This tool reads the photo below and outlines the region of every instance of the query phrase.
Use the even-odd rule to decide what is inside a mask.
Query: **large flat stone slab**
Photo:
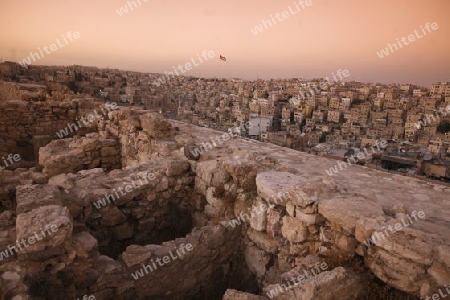
[[[257,174],[256,178],[257,192],[260,197],[274,204],[285,206],[290,197],[288,191],[293,187],[300,184],[306,180],[304,177],[298,176],[290,173],[284,172],[269,171]]]

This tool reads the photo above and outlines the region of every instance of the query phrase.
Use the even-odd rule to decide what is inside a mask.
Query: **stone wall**
[[[108,139],[100,138],[99,133],[89,133],[84,137],[70,139],[54,140],[44,147],[41,147],[39,151],[39,163],[43,168],[43,172],[50,177],[63,173],[75,173],[81,170],[97,168],[102,168],[105,170],[110,171],[121,167],[120,149],[117,139]]]
[[[76,123],[79,117],[91,113],[103,104],[96,101],[92,98],[79,98],[69,102],[59,101],[34,101],[33,99],[0,101],[0,137],[0,157],[8,153],[20,154],[23,160],[36,161],[39,148],[54,139],[58,139],[57,133],[67,128],[68,124],[72,124]],[[97,124],[93,122],[92,126],[84,126],[76,132],[74,129],[66,131],[68,133],[65,137],[69,137],[76,134],[83,135],[87,133],[96,131]]]
[[[179,144],[173,138],[175,129],[172,129],[172,125],[167,121],[161,118],[159,114],[136,110],[126,109],[112,112],[106,118],[99,122],[99,130],[100,134],[106,137],[115,138],[119,140],[121,145],[122,161],[123,166],[135,166],[147,162],[156,157],[161,156],[170,157],[174,151],[180,148]]]
[[[0,252],[16,239],[45,224],[55,224],[59,229],[44,242],[0,262],[0,276],[7,297],[32,295],[52,299],[50,295],[61,297],[79,297],[94,294],[97,299],[201,299],[267,299],[269,293],[273,299],[347,299],[380,298],[387,289],[391,293],[385,298],[412,299],[429,295],[450,282],[450,241],[448,187],[398,175],[392,175],[359,166],[350,166],[331,177],[324,171],[335,165],[336,161],[242,138],[217,139],[225,133],[164,119],[155,114],[133,109],[112,112],[99,122],[99,134],[54,142],[41,150],[44,173],[38,177],[39,168],[10,182],[17,187],[15,210],[9,209],[1,214]],[[123,168],[105,172],[101,168],[80,171],[71,166],[84,146],[103,141],[116,141]],[[149,272],[156,259],[167,256],[182,245],[192,244],[192,250]],[[185,149],[193,149],[206,142],[215,145],[203,150],[200,157],[193,157]],[[53,150],[65,157],[51,163]],[[143,183],[143,174],[148,177],[151,172],[153,179]],[[366,239],[376,237],[383,236],[369,245]],[[142,271],[143,277],[135,280],[132,275]],[[129,191],[119,194],[119,189],[127,186]],[[91,168],[92,159],[82,169]],[[83,157],[92,158],[84,149]]]
[[[5,237],[0,244],[2,249],[14,244],[15,240],[32,235],[32,228],[43,228],[48,224],[57,226],[56,233],[43,242],[39,242],[18,252],[17,258],[6,258],[0,268],[0,272],[8,270],[3,277],[3,283],[8,289],[7,296],[28,295],[50,299],[65,297],[74,298],[86,294],[93,294],[98,299],[143,299],[147,297],[167,297],[171,299],[193,299],[201,294],[207,298],[220,296],[226,291],[215,286],[221,283],[227,287],[235,276],[250,276],[250,272],[241,269],[239,253],[240,230],[225,225],[210,225],[202,214],[205,204],[199,196],[192,193],[195,177],[187,160],[179,161],[168,160],[143,164],[138,167],[106,173],[101,169],[96,169],[81,171],[76,174],[61,174],[51,177],[48,184],[24,184],[17,187],[16,225],[14,230],[14,214],[9,211],[0,215],[6,228],[0,234]],[[152,261],[159,257],[172,256],[183,245],[193,245],[190,251],[164,266],[137,279],[132,276],[145,265],[152,266]],[[235,286],[243,288],[242,283],[236,281]],[[69,282],[60,278],[72,278]],[[47,245],[53,241],[54,247]]]

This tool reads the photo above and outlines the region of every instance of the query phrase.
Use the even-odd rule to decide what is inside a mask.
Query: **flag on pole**
[[[220,55],[220,59],[224,61],[226,61],[226,58],[224,56]]]

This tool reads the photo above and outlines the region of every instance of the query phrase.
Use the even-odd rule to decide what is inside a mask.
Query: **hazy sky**
[[[199,64],[197,53],[213,50],[216,56],[184,74],[205,77],[238,77],[247,79],[300,77],[305,78],[330,76],[339,69],[348,69],[353,79],[374,82],[416,83],[426,85],[439,81],[450,80],[450,0],[312,0],[312,5],[302,8],[297,0],[231,0],[227,1],[205,0],[176,1],[170,0],[139,0],[135,0],[138,7],[131,10],[127,3],[133,1],[119,0],[100,1],[96,0],[0,0],[0,59],[17,61],[22,60],[32,52],[55,43],[70,31],[78,31],[81,37],[38,60],[34,64],[71,65],[75,64],[149,72],[171,71],[173,66],[184,65],[193,59]],[[390,43],[414,33],[415,29],[422,37],[381,58],[376,54]],[[271,20],[271,14],[277,23],[256,35],[250,30],[261,24],[262,20]],[[428,22],[436,22],[439,28],[424,36],[421,29]],[[127,5],[129,11],[121,16],[115,11]],[[284,20],[277,19],[276,14],[287,10]],[[227,63],[220,63],[220,53],[227,58]]]

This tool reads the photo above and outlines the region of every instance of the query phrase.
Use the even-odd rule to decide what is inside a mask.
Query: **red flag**
[[[224,61],[226,61],[226,58],[224,56],[220,55],[220,59]]]

